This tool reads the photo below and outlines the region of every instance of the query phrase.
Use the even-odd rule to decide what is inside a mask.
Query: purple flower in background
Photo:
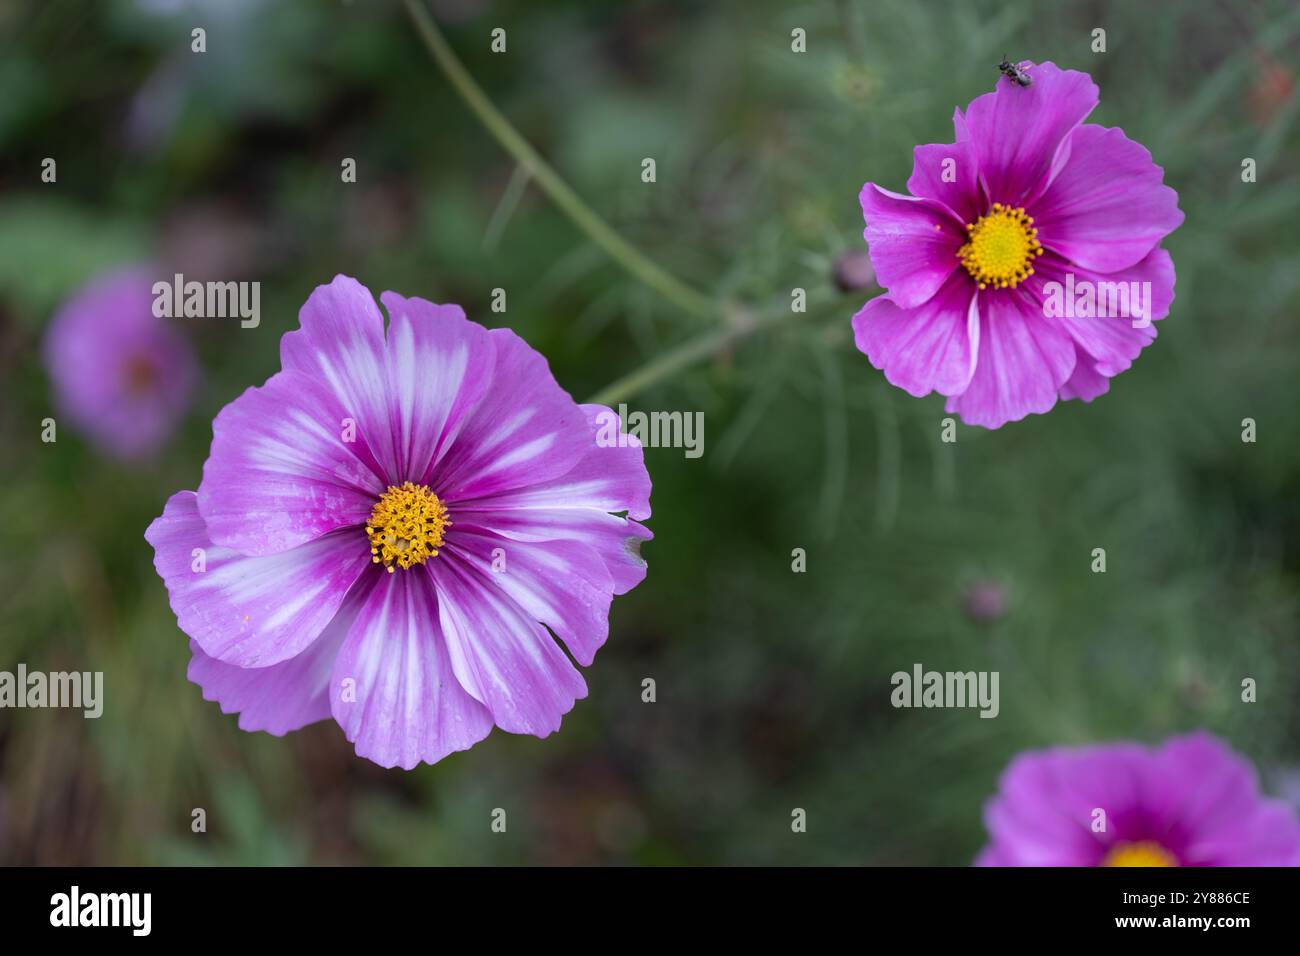
[[[1172,738],[1155,750],[1131,742],[1076,748],[1057,748],[1018,755],[1003,773],[997,795],[986,806],[984,816],[991,840],[975,863],[986,866],[1300,866],[1300,826],[1292,809],[1281,801],[1261,797],[1252,765],[1207,732]]]
[[[51,321],[44,342],[44,357],[60,413],[106,453],[125,460],[147,456],[164,443],[186,410],[198,373],[186,336],[153,314],[152,276],[148,268],[141,266],[113,272],[93,280],[59,309]]]
[[[383,293],[389,327],[366,287],[340,275],[314,292],[300,312],[300,329],[281,338],[282,370],[228,405],[214,420],[214,439],[198,492],[179,491],[146,532],[181,628],[192,638],[189,677],[227,712],[240,712],[240,728],[281,734],[332,715],[363,758],[407,769],[474,745],[496,727],[542,737],[554,731],[587,686],[551,633],[586,667],[607,637],[610,601],[642,581],[646,572],[638,547],[652,535],[636,520],[648,518],[651,486],[638,442],[597,443],[605,408],[576,403],[557,385],[544,359],[513,332],[469,323],[459,307]]]
[[[968,618],[977,623],[985,624],[994,622],[1005,616],[1008,606],[1008,589],[1001,581],[994,579],[981,579],[970,583],[964,589],[962,595],[963,608]]]
[[[1174,296],[1175,266],[1159,242],[1183,222],[1175,191],[1162,184],[1163,173],[1143,146],[1127,138],[1121,129],[1082,123],[1098,103],[1098,90],[1086,73],[1061,70],[1051,63],[1021,64],[1033,81],[1027,88],[1006,77],[954,118],[956,143],[916,146],[907,196],[867,183],[859,195],[866,222],[865,234],[878,282],[888,293],[870,300],[852,319],[857,346],[891,383],[918,397],[937,391],[947,397],[946,410],[973,424],[991,428],[1051,409],[1059,398],[1089,401],[1108,390],[1110,378],[1124,371],[1157,333],[1151,322],[1166,317]]]

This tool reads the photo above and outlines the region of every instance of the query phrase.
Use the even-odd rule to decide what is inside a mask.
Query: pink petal
[[[499,588],[482,569],[466,561],[441,560],[450,555],[441,555],[426,565],[437,587],[440,620],[457,680],[468,693],[487,707],[496,725],[510,732],[544,736],[559,729],[562,717],[587,691],[585,682],[548,631]]]
[[[963,144],[969,144],[971,140],[969,129],[964,115],[959,107],[954,109],[953,119],[955,142]],[[982,179],[981,177],[981,189],[983,188]]]
[[[1049,321],[1060,325],[1083,351],[1091,356],[1099,374],[1110,377],[1127,370],[1143,348],[1156,338],[1156,329],[1153,323],[1167,316],[1174,297],[1175,272],[1172,260],[1165,249],[1155,249],[1140,262],[1121,271],[1110,273],[1097,273],[1066,262],[1050,254],[1042,256],[1035,264],[1035,274],[1027,285],[1031,293],[1041,298],[1047,298],[1049,283],[1055,283],[1059,294],[1053,298],[1062,306],[1066,305],[1065,292],[1070,288],[1079,289],[1082,283],[1089,283],[1094,293],[1101,289],[1103,300],[1110,297],[1104,290],[1117,283],[1148,283],[1150,316],[1140,317],[1126,316],[1088,317],[1067,314],[1074,309],[1061,309],[1065,314],[1048,316]],[[1066,284],[1072,274],[1073,286]]]
[[[466,693],[453,674],[446,640],[439,626],[438,600],[428,575],[418,568],[381,574],[352,626],[335,661],[330,682],[330,702],[333,714],[359,755],[385,767],[412,768],[420,762],[434,763],[453,752],[467,749],[488,735],[493,723],[485,707]]]
[[[211,539],[229,548],[260,556],[290,549],[339,528],[364,524],[383,487],[376,475],[355,455],[356,446],[344,441],[343,412],[331,393],[297,372],[279,372],[260,388],[251,388],[220,411],[213,425],[213,443],[198,492],[199,507]]]
[[[478,405],[466,414],[456,439],[433,468],[429,484],[449,506],[459,500],[489,496],[543,482],[567,473],[579,462],[592,442],[583,412],[555,381],[544,358],[512,331],[499,328],[489,333],[495,345],[495,367],[491,381]]]
[[[958,413],[966,423],[992,428],[1020,419],[1031,413],[1045,413],[1056,403],[1061,386],[1069,379],[1075,364],[1075,344],[1060,326],[1042,316],[1042,302],[1022,289],[1012,290],[989,290],[979,295],[980,328],[978,360],[968,388],[961,394],[947,399],[946,410]]]
[[[888,381],[918,397],[936,390],[945,395],[959,394],[967,388],[975,371],[979,349],[980,323],[975,284],[963,270],[952,275],[935,296],[915,309],[902,309],[891,300],[893,296],[879,296],[871,300],[853,318],[856,347],[867,355],[876,368],[883,370]]]
[[[535,620],[548,626],[566,645],[580,665],[589,666],[608,636],[608,621],[614,581],[599,553],[580,541],[561,539],[542,542],[530,542],[507,538],[480,527],[456,524],[447,541],[446,552],[451,560],[461,561],[480,570],[480,580],[491,582]]]
[[[1006,867],[1015,865],[1003,848],[995,844],[990,844],[981,851],[971,865],[977,867]]]
[[[357,441],[369,450],[384,484],[401,483],[390,412],[390,395],[383,318],[369,291],[354,279],[339,274],[330,284],[316,287],[300,311],[300,329],[284,335],[281,340],[281,358],[283,369],[297,371],[333,392],[344,415],[356,421]]]
[[[1146,756],[1137,745],[1117,745],[1087,750],[1056,749],[1024,754],[1013,760],[1001,778],[998,795],[985,809],[985,823],[999,848],[1000,865],[1029,866],[1095,866],[1101,861],[1110,842],[1125,838],[1133,824],[1140,824],[1140,792],[1137,785],[1138,769]],[[1107,833],[1098,835],[1091,830],[1093,809],[1102,807],[1107,813]]]
[[[1144,779],[1146,802],[1154,819],[1162,823],[1186,865],[1219,866],[1300,866],[1300,825],[1293,810],[1279,801],[1263,798],[1259,792],[1258,777],[1252,764],[1211,734],[1201,731],[1169,739],[1151,756]]]
[[[1239,838],[1249,831],[1252,817],[1259,807],[1258,781],[1254,767],[1216,738],[1206,732],[1196,732],[1168,740],[1149,758],[1143,780],[1146,793],[1145,802],[1153,822],[1171,838],[1164,842],[1177,843],[1183,862],[1192,865],[1225,865],[1218,856],[1240,845]]]
[[[914,148],[914,165],[912,174],[907,183],[908,190],[912,195],[941,202],[961,224],[972,223],[985,211],[976,159],[969,142],[959,142],[951,144],[937,144],[919,145]]]
[[[596,436],[595,444],[589,446],[582,460],[553,488],[565,487],[572,490],[576,484],[582,486],[586,506],[612,512],[627,512],[632,518],[645,519],[651,515],[650,505],[651,481],[644,463],[644,451],[638,438],[624,433],[617,413],[611,408],[596,404],[582,404],[581,408]]]
[[[1198,834],[1185,848],[1184,857],[1189,864],[1213,866],[1300,866],[1300,829],[1294,808],[1280,800],[1264,799],[1256,796],[1250,806],[1238,814],[1218,822],[1213,828]]]
[[[649,518],[651,482],[644,464],[644,452],[636,437],[621,433],[618,414],[606,407],[597,405],[581,405],[580,409],[587,421],[587,441],[581,458],[565,473],[549,480],[537,482],[502,493],[458,502],[457,513],[529,509],[553,510],[586,509],[604,512],[626,512],[638,519]]]
[[[1090,402],[1109,390],[1110,378],[1097,371],[1095,363],[1091,356],[1076,348],[1076,364],[1071,376],[1061,387],[1060,396],[1062,400],[1080,399],[1085,402]]]
[[[962,225],[950,210],[940,202],[893,193],[868,182],[861,190],[860,200],[866,223],[864,234],[879,285],[888,290],[892,300],[905,309],[919,305],[932,298],[958,264],[957,251],[966,240]]]
[[[613,594],[623,594],[644,579],[647,567],[639,552],[641,543],[654,536],[638,522],[609,513],[626,512],[633,518],[649,518],[651,483],[644,462],[644,452],[636,438],[620,433],[617,413],[601,405],[582,405],[593,437],[582,459],[563,476],[501,494],[458,502],[453,520],[471,522],[509,539],[524,541],[546,541],[572,538],[599,553],[613,579]]]
[[[331,673],[337,654],[369,589],[358,585],[349,595],[334,618],[316,640],[297,656],[271,666],[246,668],[224,663],[208,656],[194,640],[189,643],[192,654],[187,677],[202,688],[204,699],[219,702],[223,713],[240,713],[238,725],[244,731],[264,731],[278,736],[331,716],[329,689]]]
[[[1131,267],[1148,255],[1163,238],[1184,222],[1176,191],[1163,184],[1163,170],[1155,164],[1147,148],[1127,138],[1121,129],[1085,124],[1072,132],[1070,157],[1045,192],[1033,204],[1031,210],[1043,245],[1085,268],[1107,273]]]
[[[387,291],[380,297],[390,317],[387,339],[388,375],[395,414],[397,468],[399,477],[422,484],[441,455],[455,439],[468,411],[476,407],[490,383],[495,360],[495,346],[486,328],[466,320],[463,310],[456,305],[437,305],[421,298],[406,298]]]
[[[1088,75],[1077,71],[1062,71],[1052,63],[1046,62],[1028,67],[1034,84],[1023,88],[1008,78],[1000,78],[994,92],[977,97],[968,107],[964,119],[989,200],[1021,206],[1033,200],[1048,184],[1059,160],[1058,148],[1070,149],[1065,139],[1097,106],[1099,91]]]
[[[624,594],[643,581],[647,572],[647,564],[639,551],[643,542],[654,539],[652,532],[638,521],[590,509],[561,507],[554,510],[541,508],[479,509],[463,518],[506,539],[523,542],[575,541],[599,555],[610,578],[614,595]]]
[[[194,492],[183,491],[171,496],[162,515],[148,527],[145,536],[155,550],[155,567],[165,583],[179,625],[208,656],[243,667],[266,667],[295,657],[315,641],[336,614],[353,582],[370,563],[369,547],[361,529],[332,533],[290,550],[273,555],[250,557],[213,543],[200,516]],[[195,570],[195,550],[201,548],[202,570]]]
[[[613,581],[613,594],[622,595],[641,583],[647,575],[647,563],[641,555],[641,547],[644,542],[653,539],[652,531],[634,520],[611,516],[608,522],[592,515],[585,521],[577,520],[569,528],[574,538],[585,542],[600,554]]]

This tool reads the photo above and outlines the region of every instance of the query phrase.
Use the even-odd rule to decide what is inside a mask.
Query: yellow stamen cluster
[[[1108,852],[1101,865],[1108,867],[1175,867],[1179,864],[1174,856],[1157,843],[1150,841],[1122,842],[1117,844]]]
[[[373,508],[366,530],[371,546],[372,562],[384,564],[388,573],[394,573],[396,567],[407,569],[437,555],[444,538],[445,529],[451,525],[446,507],[427,487],[407,481],[401,486],[390,486]]]
[[[980,288],[1014,288],[1034,272],[1032,265],[1034,259],[1044,253],[1037,239],[1037,229],[1033,228],[1034,219],[1028,216],[1022,207],[1012,207],[996,202],[991,211],[965,227],[970,240],[958,250],[957,255],[968,272],[978,283]]]

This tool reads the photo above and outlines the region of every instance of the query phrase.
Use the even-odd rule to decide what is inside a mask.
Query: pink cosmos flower
[[[367,288],[341,275],[313,292],[300,313],[300,327],[281,340],[282,370],[223,409],[215,419],[212,448],[197,492],[177,492],[145,533],[181,628],[191,637],[190,678],[227,713],[240,712],[240,728],[281,734],[332,715],[360,755],[387,767],[431,763],[483,739],[493,727],[545,737],[586,691],[584,680],[551,634],[585,667],[606,639],[611,599],[637,585],[647,573],[638,546],[652,535],[638,521],[649,516],[650,483],[637,442],[596,443],[602,406],[578,406],[556,383],[544,359],[509,329],[489,330],[466,320],[460,307],[383,293],[388,327]]]
[[[1125,370],[1156,334],[1152,322],[1168,315],[1175,281],[1173,262],[1159,242],[1183,221],[1174,190],[1162,184],[1163,173],[1145,148],[1117,129],[1082,123],[1098,103],[1098,90],[1086,73],[1061,70],[1049,63],[1022,63],[1033,82],[1026,88],[1003,76],[995,89],[954,114],[956,143],[916,146],[907,196],[867,183],[860,194],[870,254],[883,295],[869,301],[853,318],[856,344],[891,383],[918,397],[936,391],[948,397],[945,409],[969,423],[991,428],[1051,409],[1059,398],[1089,401],[1108,390],[1110,378]],[[1120,312],[1103,318],[1087,315],[1097,311]]]
[[[975,862],[982,866],[1300,866],[1300,822],[1284,802],[1261,797],[1252,765],[1211,734],[1200,732],[1170,739],[1154,750],[1131,742],[1030,752],[1017,756],[1002,775],[998,793],[985,807],[984,818],[991,840]]]
[[[125,460],[147,457],[166,441],[185,412],[197,378],[197,368],[190,345],[182,333],[154,316],[151,270],[145,266],[135,266],[108,273],[89,282],[53,316],[42,348],[59,413],[108,455]]]

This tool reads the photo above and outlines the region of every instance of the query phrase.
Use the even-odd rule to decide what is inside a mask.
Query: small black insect
[[[1002,62],[998,65],[999,70],[1005,75],[1021,86],[1026,87],[1032,85],[1032,80],[1028,73],[1015,64],[1011,63],[1005,54]]]

